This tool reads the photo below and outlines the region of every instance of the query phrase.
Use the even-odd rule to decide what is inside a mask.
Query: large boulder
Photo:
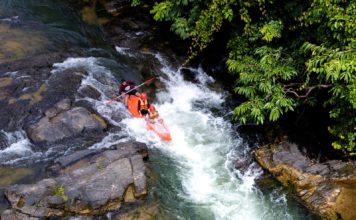
[[[147,156],[147,146],[141,143],[131,142],[132,143],[120,144],[111,149],[102,152],[99,150],[88,150],[59,158],[51,168],[58,171],[58,177],[44,179],[32,185],[14,185],[7,188],[5,192],[6,197],[10,203],[12,210],[8,210],[2,213],[2,216],[7,216],[24,214],[28,217],[42,218],[69,215],[90,215],[103,214],[109,211],[117,211],[122,206],[126,204],[132,204],[144,197],[147,193],[147,184],[145,172],[144,157]],[[1,217],[5,219],[10,218]]]
[[[297,145],[287,142],[282,142],[278,144],[267,145],[258,149],[255,154],[258,163],[272,174],[285,186],[289,188],[297,194],[308,208],[315,212],[325,219],[356,219],[356,211],[354,207],[356,199],[356,162],[346,162],[333,160],[322,163],[316,161],[309,158],[300,151]]]
[[[64,59],[61,54],[47,54],[45,55],[40,55],[29,58],[7,63],[0,64],[0,106],[1,104],[0,113],[1,117],[0,124],[0,130],[13,131],[25,128],[37,121],[42,117],[45,110],[52,106],[59,101],[63,99],[68,98],[73,101],[78,90],[81,84],[82,79],[85,75],[85,71],[73,70],[69,70],[54,74],[51,73],[53,63],[60,62]]]
[[[77,107],[70,109],[70,104],[68,104],[69,100],[63,100],[58,103],[52,108],[48,109],[45,113],[46,116],[42,118],[39,122],[29,127],[27,133],[30,139],[35,142],[53,142],[65,138],[77,135],[84,131],[101,131],[107,128],[106,122],[98,115],[91,113],[85,108],[81,107]]]

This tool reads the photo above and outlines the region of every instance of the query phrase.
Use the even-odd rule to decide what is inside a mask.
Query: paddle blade
[[[149,84],[157,77],[154,77],[144,82],[144,84],[148,85]]]
[[[106,101],[106,105],[111,105],[112,102],[117,100],[119,98],[115,97],[111,99]]]

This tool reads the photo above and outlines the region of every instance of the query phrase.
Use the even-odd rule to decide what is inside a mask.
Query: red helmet
[[[145,100],[146,98],[147,100],[147,94],[146,93],[142,93],[141,96],[141,98]]]
[[[150,111],[155,110],[155,106],[154,105],[150,105],[149,110],[152,110]]]

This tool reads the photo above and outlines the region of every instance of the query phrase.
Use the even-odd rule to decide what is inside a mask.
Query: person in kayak
[[[146,93],[142,93],[138,95],[139,99],[138,104],[138,110],[141,116],[144,116],[148,114],[148,110],[150,106],[148,101],[147,99],[147,95]]]
[[[156,109],[154,105],[150,105],[149,109],[148,110],[148,118],[150,122],[150,123],[154,123],[156,119],[157,119],[159,115],[158,116],[158,111]]]
[[[137,91],[138,90],[134,89],[136,85],[133,81],[127,80],[125,80],[120,84],[119,89],[119,95],[123,95],[121,94],[126,93],[129,95],[136,95]],[[131,90],[133,91],[130,91]]]
[[[127,100],[129,95],[137,95],[138,93],[139,92],[135,89],[136,85],[133,81],[127,80],[125,80],[120,84],[119,89],[119,94],[120,96],[125,93],[127,94],[123,97],[123,101],[126,106],[127,104]],[[133,91],[130,91],[131,90]]]

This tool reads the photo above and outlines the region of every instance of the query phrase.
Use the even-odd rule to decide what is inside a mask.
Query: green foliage
[[[136,6],[140,5],[141,4],[141,0],[131,0],[131,6],[135,7]]]
[[[236,85],[235,92],[246,97],[247,101],[236,107],[234,111],[235,115],[242,123],[246,123],[248,121],[253,121],[259,124],[263,124],[266,120],[275,121],[284,113],[288,111],[293,111],[298,102],[288,96],[283,83],[289,81],[298,74],[292,65],[293,61],[290,57],[284,57],[282,48],[275,49],[265,46],[255,49],[254,53],[235,55],[230,54],[230,58],[227,62],[228,69],[232,72],[240,73]],[[236,47],[238,43],[235,42],[230,44],[230,48],[232,46]],[[241,39],[234,40],[239,42]]]
[[[183,39],[186,39],[190,37],[190,35],[191,31],[189,27],[188,22],[185,18],[177,18],[172,25],[171,29],[179,36]]]
[[[173,5],[174,4],[169,1],[163,1],[165,2],[156,3],[153,8],[150,12],[152,14],[154,14],[154,19],[158,21],[162,21],[169,18],[170,13],[169,15],[171,9]]]
[[[344,149],[351,153],[353,152],[356,145],[355,135],[356,137],[356,55],[356,49],[348,45],[343,48],[330,49],[322,45],[318,46],[310,43],[305,43],[303,46],[304,51],[311,52],[311,57],[306,63],[306,69],[309,74],[316,75],[317,79],[322,82],[330,84],[330,98],[325,102],[325,106],[331,108],[329,115],[335,122],[329,129],[330,133],[337,137],[339,139],[332,143],[335,149]]]
[[[214,40],[214,34],[220,31],[223,26],[230,29],[231,35],[228,43],[229,55],[226,63],[229,71],[236,75],[236,81],[233,88],[236,93],[245,97],[245,101],[234,109],[235,117],[243,123],[252,122],[262,124],[268,121],[275,122],[284,114],[297,108],[302,105],[318,105],[330,111],[329,116],[326,120],[330,121],[329,132],[335,136],[335,140],[332,144],[335,148],[343,150],[351,154],[356,152],[355,144],[356,74],[356,1],[342,0],[313,0],[309,1],[297,0],[246,0],[242,1],[232,0],[162,0],[156,0],[151,11],[155,20],[172,22],[171,30],[183,39],[191,40],[189,60],[203,50]]]
[[[306,70],[309,77],[315,77],[319,83],[329,84],[329,98],[325,101],[324,106],[330,109],[329,115],[333,122],[328,129],[337,139],[331,145],[336,149],[341,149],[345,150],[350,154],[355,154],[356,138],[356,56],[356,1],[349,2],[342,0],[325,0],[323,1],[314,1],[310,8],[304,13],[302,22],[304,26],[316,25],[319,31],[323,31],[323,35],[316,34],[317,39],[323,43],[319,44],[314,44],[307,42],[302,46],[303,51],[307,53],[309,57],[306,61]]]
[[[275,38],[279,38],[281,37],[281,33],[283,26],[281,21],[270,21],[270,22],[264,25],[260,30],[260,31],[263,35],[263,39],[269,42],[270,42]]]
[[[181,0],[179,1],[168,0],[164,1],[156,1],[150,13],[154,15],[154,19],[158,21],[171,21],[172,23],[171,30],[183,39],[191,38],[192,46],[190,51],[191,55],[190,58],[194,57],[197,53],[199,51],[203,50],[213,39],[213,34],[219,31],[222,25],[224,20],[232,21],[234,14],[232,7],[236,2],[236,0],[227,0],[195,1]]]
[[[204,49],[213,39],[213,34],[219,31],[222,25],[224,20],[232,21],[233,15],[233,11],[231,7],[235,4],[235,0],[213,0],[210,4],[207,9],[202,10],[199,17],[195,23],[195,27],[192,33],[192,37],[193,41],[192,46],[192,50],[196,50],[200,51]]]
[[[59,196],[63,198],[65,202],[66,201],[68,200],[68,196],[66,195],[65,194],[65,190],[63,186],[57,186],[53,188],[53,195],[55,196]]]

